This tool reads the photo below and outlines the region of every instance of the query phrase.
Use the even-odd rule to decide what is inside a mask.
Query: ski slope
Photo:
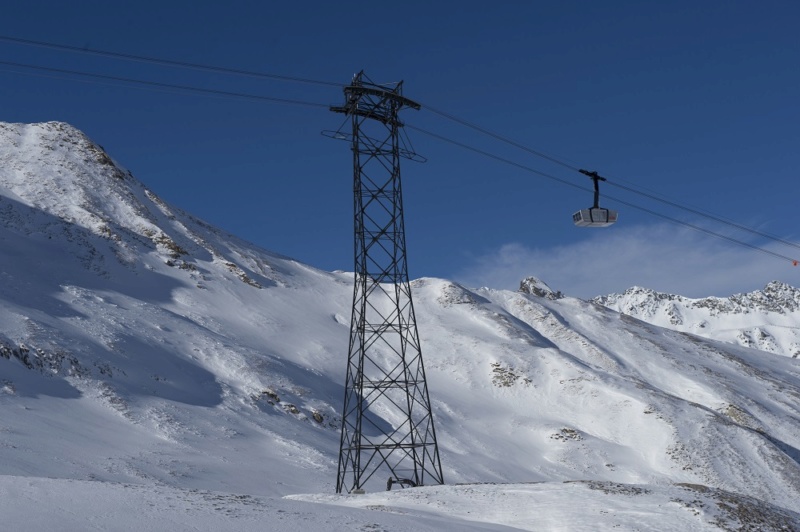
[[[800,529],[800,374],[797,360],[649,324],[589,302],[531,288],[544,284],[532,279],[523,292],[467,288],[444,279],[418,278],[412,286],[446,485],[385,492],[385,479],[373,478],[365,496],[336,496],[334,491],[353,274],[322,271],[239,240],[162,201],[86,136],[65,123],[0,124],[0,277],[0,515],[12,530],[515,530],[641,530]]]

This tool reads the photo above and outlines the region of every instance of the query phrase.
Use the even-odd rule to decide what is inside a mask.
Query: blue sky
[[[0,35],[342,83],[362,68],[376,82],[404,80],[405,95],[422,103],[423,111],[405,111],[405,121],[589,188],[589,179],[447,121],[425,109],[430,105],[625,185],[665,194],[673,201],[709,211],[782,238],[797,240],[797,186],[800,146],[800,38],[797,34],[800,4],[793,2],[441,2],[368,3],[364,2],[149,2],[50,2],[30,0],[0,20]],[[149,187],[172,204],[263,247],[328,270],[353,268],[351,170],[349,147],[319,134],[339,126],[343,118],[322,108],[299,107],[24,74],[25,69],[0,65],[1,120],[15,122],[62,120],[78,126]],[[760,288],[773,278],[800,285],[800,267],[678,226],[609,200],[604,203],[621,211],[618,225],[604,230],[574,228],[570,214],[591,204],[591,195],[409,130],[415,149],[429,159],[424,165],[406,161],[402,168],[410,276],[451,277],[471,285],[514,288],[524,275],[536,275],[567,294],[585,297],[638,285],[695,296],[724,295]],[[331,104],[342,103],[341,88],[221,75],[0,42],[0,60]],[[795,258],[800,249],[781,247],[606,186],[609,195]]]

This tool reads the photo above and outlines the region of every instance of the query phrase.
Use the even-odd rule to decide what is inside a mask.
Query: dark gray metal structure
[[[588,176],[593,180],[594,188],[594,201],[593,206],[588,209],[582,209],[573,214],[573,221],[576,226],[581,227],[607,227],[614,224],[618,219],[618,215],[617,211],[599,207],[599,181],[606,181],[606,178],[598,175],[596,171],[592,172],[583,169],[579,169],[580,173]]]
[[[336,493],[361,491],[372,478],[375,486],[413,486],[444,483],[408,276],[400,171],[400,157],[420,160],[401,135],[402,124],[397,115],[402,108],[420,109],[420,105],[401,95],[402,82],[388,85],[375,84],[361,72],[344,88],[345,104],[330,109],[348,116],[352,131],[324,132],[329,136],[350,141],[353,154],[355,222],[355,279]]]

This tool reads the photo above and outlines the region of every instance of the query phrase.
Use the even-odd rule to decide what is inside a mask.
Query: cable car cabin
[[[597,207],[583,209],[576,212],[573,216],[574,224],[579,227],[607,227],[613,224],[617,221],[618,215],[617,211],[609,209]]]
[[[594,199],[593,206],[587,209],[583,209],[576,212],[573,216],[574,224],[579,227],[607,227],[613,224],[617,221],[618,215],[617,211],[599,207],[599,181],[606,181],[606,178],[598,175],[597,172],[591,172],[581,169],[580,173],[588,176],[593,180],[594,190]]]

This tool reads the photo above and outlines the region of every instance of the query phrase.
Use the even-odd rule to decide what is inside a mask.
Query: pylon
[[[330,109],[348,116],[352,127],[352,133],[336,132],[330,135],[351,141],[354,166],[355,242],[355,280],[336,492],[362,491],[371,478],[383,485],[388,474],[388,489],[396,482],[403,487],[443,483],[440,461],[408,275],[400,174],[400,157],[421,160],[400,137],[402,125],[397,114],[404,107],[420,110],[420,105],[401,95],[402,82],[386,85],[374,84],[361,71],[345,89],[345,104]]]

